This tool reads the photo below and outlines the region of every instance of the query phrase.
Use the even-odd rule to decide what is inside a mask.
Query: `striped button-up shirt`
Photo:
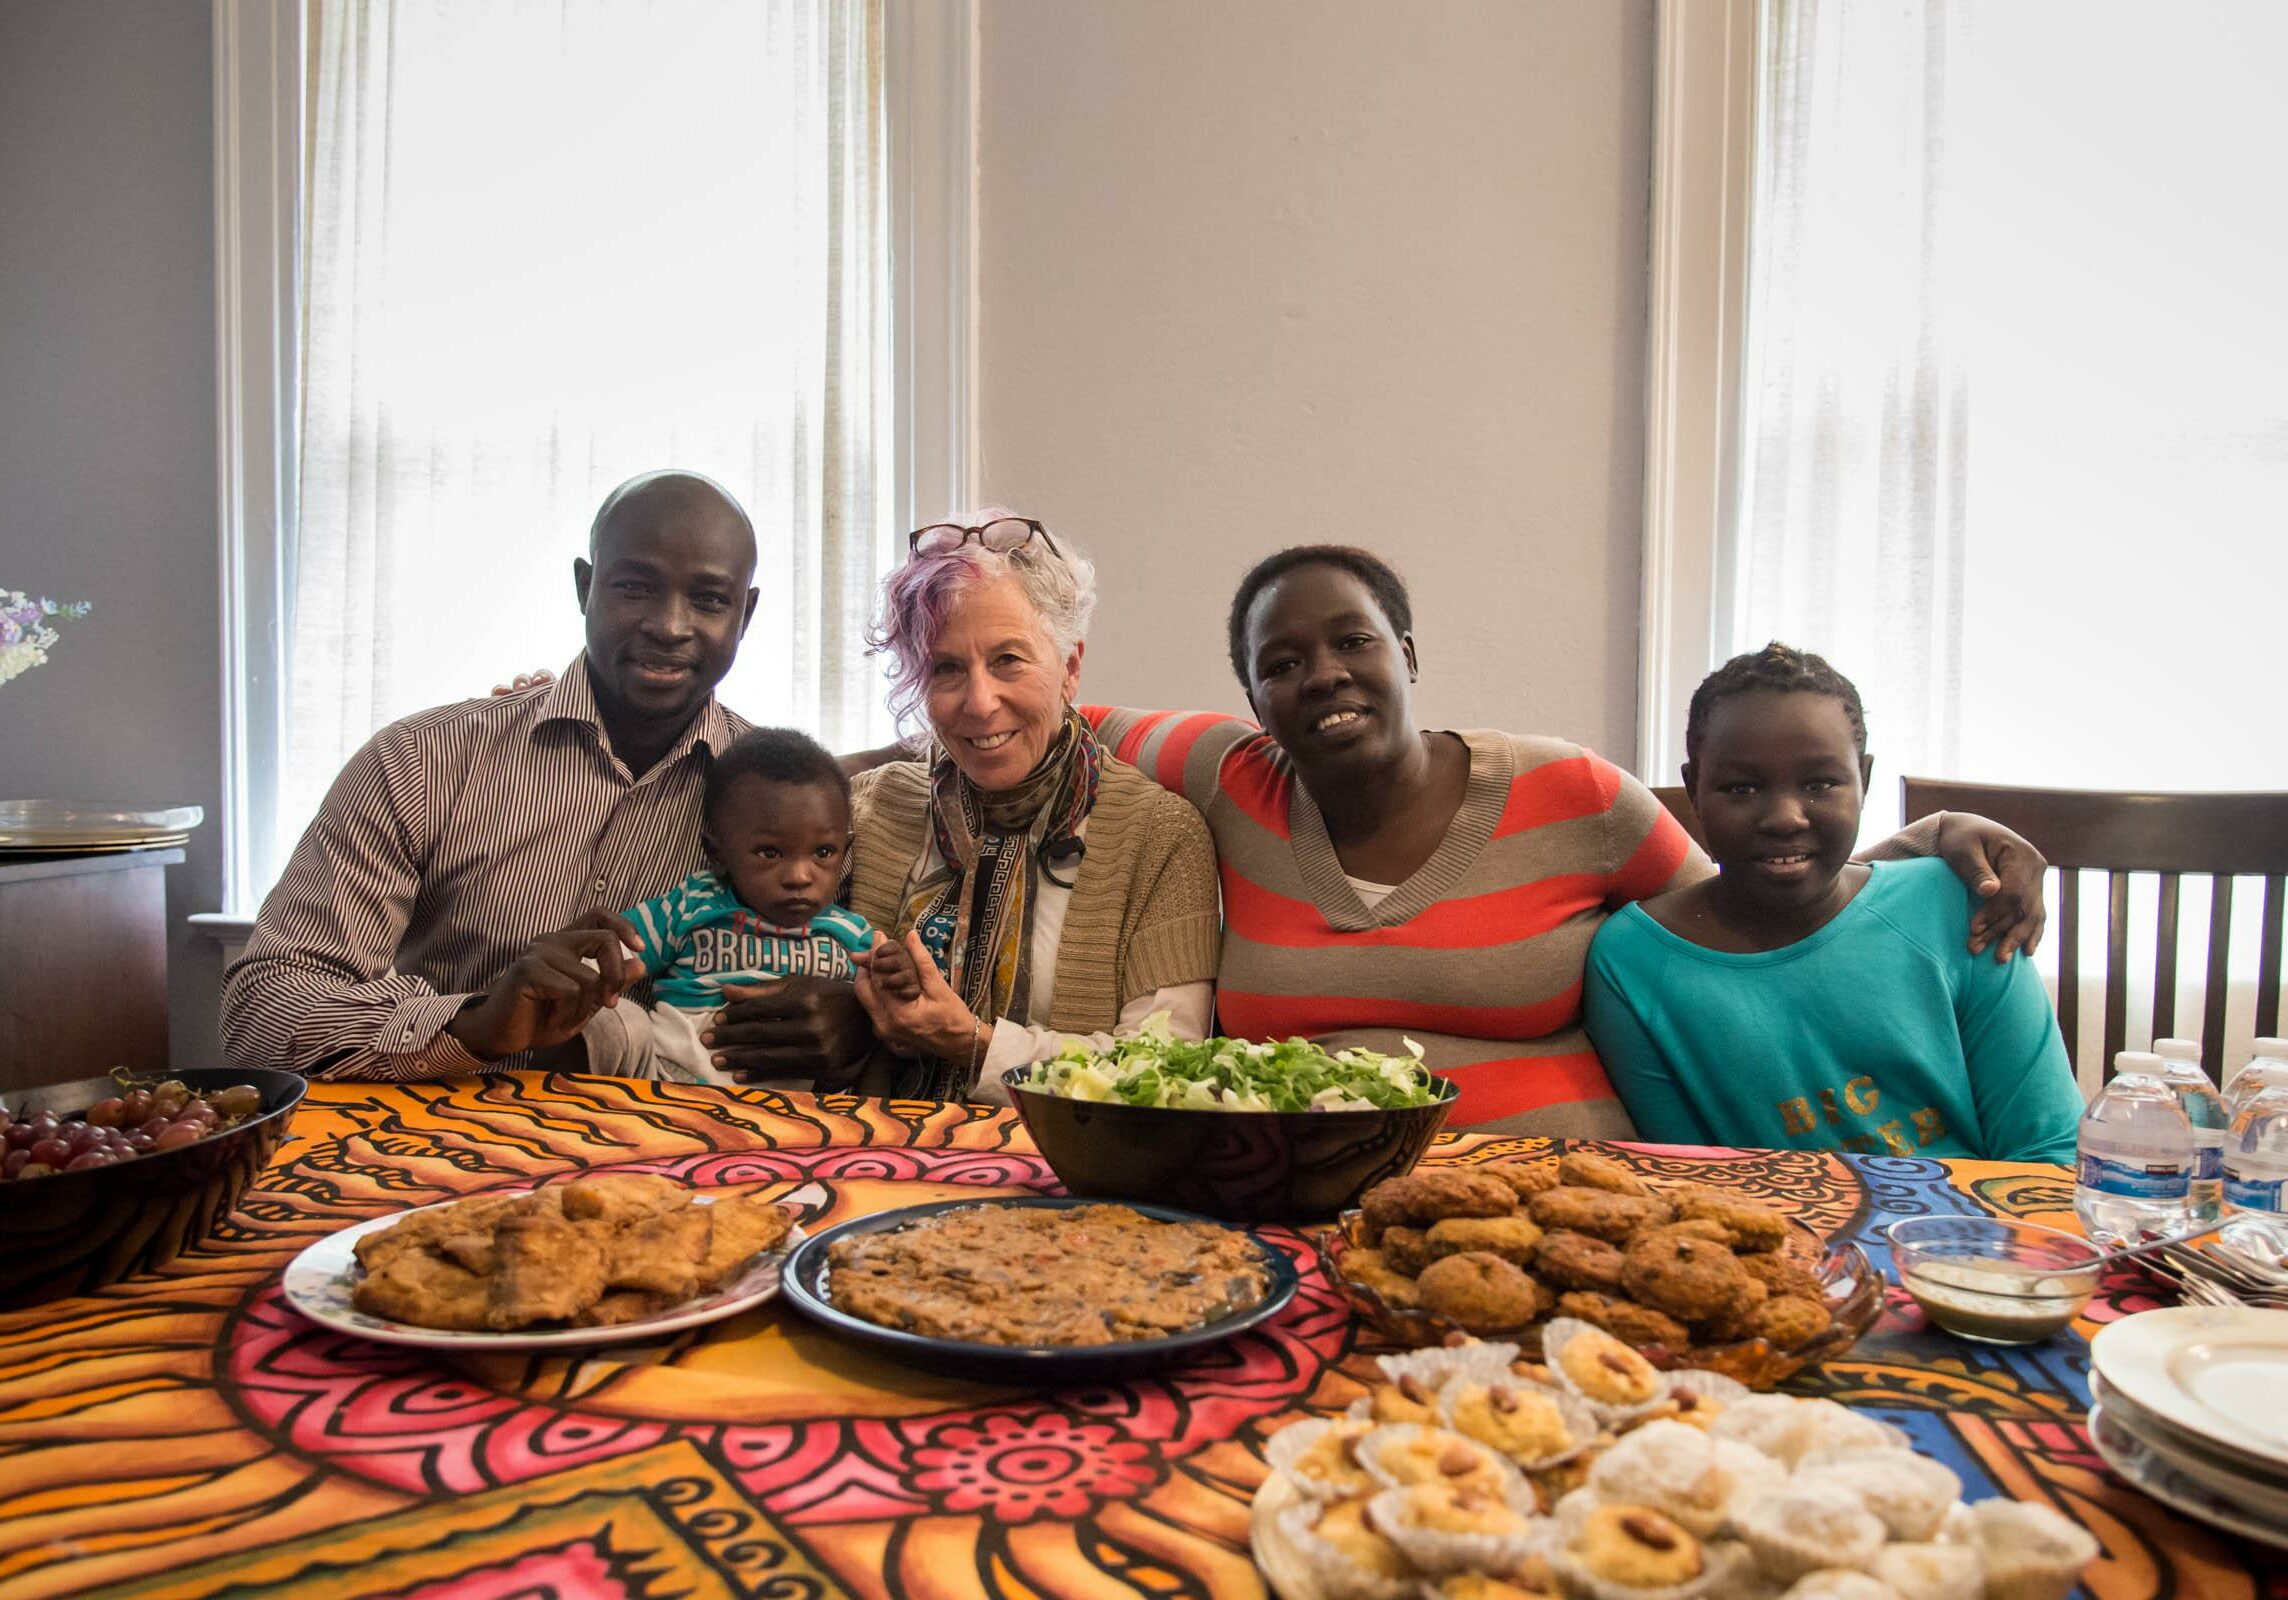
[[[668,891],[702,865],[701,804],[708,761],[749,725],[709,699],[672,749],[648,772],[634,776],[609,749],[583,654],[550,686],[428,710],[385,727],[349,760],[260,911],[248,949],[225,975],[221,1028],[227,1059],[335,1078],[426,1079],[521,1066],[522,1057],[482,1063],[444,1029],[452,1017],[503,973],[535,939],[595,907],[619,911]]]

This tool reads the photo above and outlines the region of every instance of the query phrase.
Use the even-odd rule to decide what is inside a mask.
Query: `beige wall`
[[[1290,542],[1361,542],[1394,559],[1415,590],[1426,722],[1564,733],[1627,762],[1632,754],[1654,31],[1650,4],[1575,0],[980,0],[979,424],[982,489],[1077,536],[1099,560],[1106,598],[1092,642],[1086,691],[1122,703],[1240,705],[1224,656],[1222,613],[1235,579],[1256,556]]]

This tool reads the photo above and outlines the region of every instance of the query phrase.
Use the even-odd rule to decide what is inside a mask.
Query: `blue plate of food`
[[[1281,1250],[1239,1229],[1190,1212],[1152,1205],[1056,1197],[994,1197],[911,1206],[845,1222],[806,1241],[785,1264],[784,1299],[820,1323],[895,1357],[940,1373],[1043,1387],[1103,1379],[1190,1358],[1277,1315],[1298,1290],[1297,1272]]]

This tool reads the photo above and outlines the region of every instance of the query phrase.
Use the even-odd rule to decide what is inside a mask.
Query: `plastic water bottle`
[[[2223,1150],[2231,1118],[2216,1088],[2200,1065],[2199,1042],[2179,1039],[2156,1039],[2152,1054],[2160,1059],[2163,1077],[2177,1097],[2194,1133],[2196,1163],[2189,1189],[2187,1220],[2202,1225],[2217,1222],[2222,1210]]]
[[[2260,1037],[2253,1041],[2254,1055],[2226,1080],[2223,1096],[2228,1115],[2234,1116],[2259,1093],[2268,1088],[2288,1086],[2288,1038]]]
[[[2182,1227],[2196,1155],[2192,1127],[2169,1084],[2159,1075],[2160,1059],[2144,1052],[2122,1052],[2116,1059],[2118,1074],[2089,1106],[2079,1125],[2075,1208],[2087,1237],[2104,1246],[2135,1242]]]
[[[2228,1212],[2288,1213],[2288,1085],[2266,1088],[2249,1099],[2234,1121],[2224,1150],[2225,1200]]]

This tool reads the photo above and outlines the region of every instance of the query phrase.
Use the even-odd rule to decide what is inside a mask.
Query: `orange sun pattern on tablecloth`
[[[1363,1391],[1373,1352],[1323,1276],[1313,1230],[1264,1230],[1298,1264],[1304,1288],[1282,1316],[1182,1370],[1044,1395],[891,1364],[771,1304],[658,1344],[449,1360],[330,1333],[280,1303],[278,1271],[312,1239],[378,1214],[610,1164],[671,1173],[705,1186],[749,1185],[797,1207],[809,1227],[948,1195],[1053,1191],[1054,1178],[1006,1111],[752,1094],[610,1079],[503,1075],[437,1086],[317,1086],[266,1180],[218,1240],[154,1278],[0,1319],[0,1594],[46,1595],[97,1588],[188,1597],[347,1593],[462,1600],[505,1595],[1080,1596],[1253,1600],[1263,1592],[1245,1543],[1266,1426],[1299,1409],[1336,1411]],[[1852,1354],[1808,1378],[1811,1388],[1882,1412],[1977,1484],[2055,1503],[2101,1530],[2109,1550],[2097,1595],[2257,1595],[2235,1552],[2111,1484],[2083,1439],[2079,1342],[1992,1356],[1922,1334],[1908,1302]],[[2035,1169],[1796,1153],[1630,1151],[1651,1176],[1709,1173],[1782,1203],[1817,1228],[1865,1236],[1875,1211],[1990,1208],[2039,1217],[2071,1197]],[[1542,1154],[1541,1140],[1446,1138],[1432,1160]]]

